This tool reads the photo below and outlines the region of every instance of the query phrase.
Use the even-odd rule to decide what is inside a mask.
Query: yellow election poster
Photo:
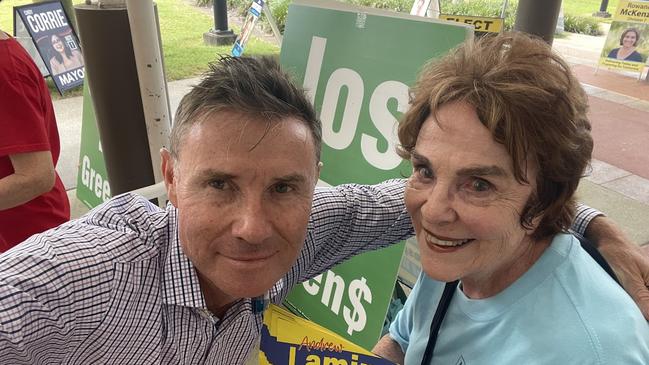
[[[299,317],[275,305],[270,305],[264,314],[264,323],[262,329],[262,335],[260,343],[259,360],[259,365],[324,365],[328,364],[345,365],[394,365],[394,363],[377,356],[319,325]]]
[[[620,0],[617,8],[613,16],[613,21],[601,54],[600,60],[600,64],[606,67],[630,71],[641,72],[647,60],[647,56],[649,53],[649,2],[645,1],[640,1]]]
[[[440,14],[438,19],[449,21],[453,21],[470,25],[473,25],[477,32],[498,33],[502,31],[503,27],[503,18],[488,17],[474,16],[462,15]]]

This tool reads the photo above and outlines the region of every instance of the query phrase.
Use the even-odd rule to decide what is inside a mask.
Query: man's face
[[[285,274],[294,263],[303,244],[315,186],[318,178],[318,169],[313,139],[308,127],[298,119],[288,118],[275,122],[269,122],[238,113],[224,111],[209,114],[189,129],[181,140],[178,159],[174,161],[166,150],[162,150],[163,166],[169,199],[178,210],[180,242],[184,252],[195,265],[205,293],[221,307],[239,298],[261,296]]]

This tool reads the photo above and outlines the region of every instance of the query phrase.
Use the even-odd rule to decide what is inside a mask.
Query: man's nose
[[[262,198],[247,198],[242,201],[238,209],[238,213],[233,222],[232,227],[232,232],[233,236],[252,244],[260,244],[272,236],[273,228],[268,212],[265,208],[265,204]]]
[[[457,218],[457,214],[454,207],[454,202],[456,198],[452,190],[446,185],[438,183],[429,190],[424,203],[421,207],[421,216],[427,223],[437,225],[444,225],[454,222]]]

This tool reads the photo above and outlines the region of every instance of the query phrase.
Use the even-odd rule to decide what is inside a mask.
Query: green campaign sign
[[[410,175],[410,166],[395,153],[397,121],[408,108],[408,88],[416,79],[419,69],[430,59],[439,56],[474,35],[471,27],[407,14],[359,7],[333,1],[297,0],[289,8],[280,59],[282,64],[308,90],[323,123],[322,179],[326,184],[333,185],[350,182],[369,184]],[[379,338],[392,293],[404,245],[400,244],[377,252],[372,252],[355,258],[297,287],[289,296],[286,304],[318,323],[366,348],[371,348]]]
[[[78,179],[77,180],[77,198],[90,208],[92,208],[102,203],[111,197],[110,189],[103,154],[101,150],[100,138],[91,97],[86,77],[83,93],[83,108],[80,151]]]

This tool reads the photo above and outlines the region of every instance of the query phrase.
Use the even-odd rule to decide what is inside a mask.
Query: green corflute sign
[[[83,107],[81,137],[78,178],[77,181],[77,198],[90,208],[97,206],[111,197],[110,188],[107,176],[106,168],[101,148],[100,138],[91,97],[88,85],[88,80],[86,76],[83,93]]]
[[[430,59],[442,55],[473,35],[473,30],[468,26],[400,13],[357,7],[333,1],[297,0],[289,8],[281,54],[281,63],[309,91],[323,124],[322,181],[330,185],[352,182],[369,184],[410,175],[410,166],[395,153],[397,121],[408,108],[408,86],[413,84],[422,65]],[[371,252],[355,258],[297,287],[287,299],[287,306],[295,308],[309,318],[366,348],[372,348],[380,334],[391,297],[404,246],[400,244],[377,252]]]

